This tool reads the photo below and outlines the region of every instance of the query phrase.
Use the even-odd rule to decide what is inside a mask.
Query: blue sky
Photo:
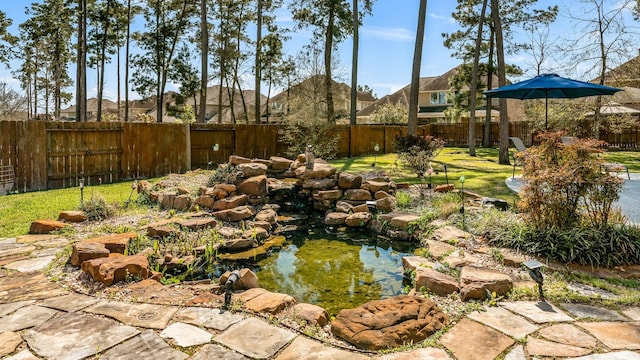
[[[375,0],[373,14],[363,19],[363,26],[360,31],[360,42],[358,80],[360,85],[369,85],[378,97],[393,93],[410,82],[411,70],[419,0]],[[441,33],[454,31],[458,28],[451,16],[457,3],[455,0],[428,1],[427,18],[421,76],[432,76],[441,74],[458,65],[460,61],[450,56],[450,51],[443,46]],[[576,33],[568,15],[576,12],[577,2],[572,1],[561,4],[561,14],[558,20],[552,27],[552,36],[560,38]],[[23,12],[27,3],[22,1],[3,1],[0,7],[14,22],[11,31],[17,34],[17,25],[28,18]],[[351,40],[347,39],[339,48],[339,60],[342,68],[337,71],[341,81],[350,84]],[[284,47],[289,54],[295,54],[303,45],[309,43],[309,32],[301,31],[293,34],[291,39]],[[106,79],[105,90],[105,97],[116,100],[116,76]],[[526,55],[521,54],[507,60],[519,64],[529,75],[533,74]],[[12,82],[10,71],[0,64],[0,81]],[[572,68],[559,71],[559,75],[579,77],[578,65]],[[95,96],[95,74],[89,73],[88,78],[89,96]],[[283,25],[292,26],[289,15],[285,12],[278,17]],[[540,0],[538,7],[545,7],[556,3],[549,0]],[[112,69],[108,69],[108,73],[115,74],[115,64]],[[71,74],[76,74],[73,65],[69,70]],[[555,70],[553,64],[549,64],[548,68]],[[253,88],[250,81],[246,88]],[[516,38],[525,35],[515,33]]]

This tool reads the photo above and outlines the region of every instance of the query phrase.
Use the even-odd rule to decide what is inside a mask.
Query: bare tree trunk
[[[420,79],[420,73],[425,26],[427,5],[427,0],[420,0],[418,15],[417,31],[414,52],[412,71],[409,105],[409,114],[407,132],[410,135],[416,135],[417,131],[417,122]]]
[[[331,72],[331,63],[333,44],[334,21],[335,16],[334,9],[335,5],[331,5],[329,12],[328,23],[325,38],[324,58],[325,72],[325,86],[327,106],[327,117],[328,123],[332,124],[335,123],[333,95]]]
[[[100,73],[98,87],[97,121],[97,122],[101,122],[102,118],[102,105],[104,86],[105,63],[108,31],[109,31],[110,17],[111,1],[107,1],[106,18],[105,28],[103,33],[101,46],[100,53]]]
[[[76,107],[75,118],[77,122],[86,122],[86,100],[87,96],[86,91],[86,18],[87,12],[86,5],[86,0],[78,0],[78,33],[76,71]]]
[[[483,142],[483,146],[487,148],[491,147],[491,133],[492,135],[491,123],[492,99],[488,98],[486,100],[486,111],[484,131]],[[492,89],[493,85],[493,43],[494,33],[495,32],[491,31],[490,42],[489,54],[487,66],[487,89]]]
[[[131,8],[131,0],[127,0],[127,25],[126,40],[125,47],[126,45],[125,56],[125,108],[124,121],[126,122],[130,121],[129,116],[129,75],[130,45],[131,15],[132,17]]]
[[[491,8],[493,20],[495,28],[497,57],[498,63],[498,69],[499,87],[506,85],[505,65],[504,54],[503,38],[501,20],[499,12],[498,0],[491,0]],[[500,136],[499,159],[499,164],[506,165],[510,165],[509,153],[508,149],[509,145],[508,140],[508,125],[507,100],[503,98],[499,98],[500,108]]]
[[[200,4],[201,16],[200,20],[201,24],[201,76],[202,74],[200,89],[200,109],[198,115],[198,122],[202,123],[206,123],[206,110],[208,78],[208,62],[209,42],[207,18],[207,0],[201,0]],[[194,97],[194,104],[195,102],[195,95]]]
[[[261,104],[261,96],[260,92],[261,84],[261,58],[262,24],[262,0],[257,0],[256,21],[257,19],[256,30],[256,43],[255,66],[255,95],[254,99],[255,103],[254,105],[255,111],[255,123],[258,124],[260,123]]]
[[[351,93],[350,116],[350,125],[356,125],[357,121],[357,96],[358,92],[357,88],[358,82],[357,78],[358,72],[358,59],[359,37],[359,29],[358,6],[358,0],[353,0],[353,32],[353,40],[352,63],[352,70]]]
[[[478,24],[478,31],[475,44],[474,56],[472,72],[472,76],[470,92],[470,101],[469,134],[469,156],[476,156],[475,145],[475,135],[476,113],[476,106],[477,94],[480,50],[482,42],[482,33],[487,4],[488,0],[484,0]]]

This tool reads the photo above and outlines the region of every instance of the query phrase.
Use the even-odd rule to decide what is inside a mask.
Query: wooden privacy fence
[[[21,121],[0,121],[0,166],[13,166],[16,189],[22,192],[76,186],[80,178],[85,178],[85,184],[109,183],[126,180],[161,176],[170,173],[181,173],[190,169],[210,167],[215,164],[227,162],[231,154],[252,158],[268,158],[272,156],[284,156],[288,146],[281,141],[277,131],[287,129],[279,125],[176,124],[118,123],[88,123]],[[332,131],[332,136],[339,136],[338,157],[348,157],[374,154],[374,147],[378,143],[380,154],[394,152],[393,143],[397,135],[406,133],[406,126],[392,125],[338,125]],[[432,124],[418,127],[418,135],[430,135],[444,139],[447,145],[466,145],[468,141],[468,123],[455,124]],[[526,123],[512,123],[509,129],[510,136],[518,136],[529,145],[532,139],[531,127]],[[498,126],[492,123],[491,144],[495,146],[498,142]],[[631,145],[630,139],[638,134],[637,128],[633,134],[624,137],[624,147],[637,147],[637,140]],[[476,124],[476,144],[481,144],[483,135],[483,124]]]

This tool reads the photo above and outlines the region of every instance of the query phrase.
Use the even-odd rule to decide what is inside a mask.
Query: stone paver
[[[300,359],[319,360],[330,360],[334,359],[349,360],[362,360],[369,359],[369,357],[364,355],[326,346],[319,342],[302,337],[297,337],[293,342],[282,351],[280,355],[276,357],[276,360],[296,360]]]
[[[214,338],[215,341],[236,351],[249,357],[261,359],[265,359],[274,355],[287,344],[296,337],[295,333],[270,325],[265,322],[255,318],[249,318],[234,325],[219,335]]]
[[[178,309],[176,307],[148,304],[131,304],[119,302],[102,301],[85,309],[86,312],[95,313],[111,317],[127,325],[136,326],[147,328],[160,329],[165,329],[169,321]]]
[[[629,320],[615,311],[590,305],[582,304],[576,304],[566,303],[559,305],[563,308],[577,319],[582,319],[589,318],[598,320],[615,321],[622,321]]]
[[[182,360],[188,358],[188,355],[171,347],[151,330],[146,331],[109,350],[100,356],[100,360],[136,360],[143,359]]]
[[[636,321],[640,321],[640,307],[633,307],[635,308],[630,308],[622,311],[623,315],[624,314],[631,319]]]
[[[44,242],[50,241],[56,239],[63,240],[68,243],[68,240],[64,238],[60,238],[59,235],[43,234],[28,234],[17,237],[17,243],[26,244],[38,243],[40,246]]]
[[[22,301],[3,304],[0,304],[0,317],[13,313],[13,312],[22,307],[33,304],[36,302],[33,300],[28,300],[26,301]]]
[[[613,352],[601,354],[596,354],[573,358],[570,360],[640,360],[640,354],[629,351],[620,351],[618,352]]]
[[[73,312],[78,311],[99,302],[96,298],[85,295],[72,293],[72,294],[62,296],[45,299],[42,305],[51,308],[68,312]]]
[[[517,339],[522,338],[538,330],[538,326],[532,324],[520,316],[514,314],[505,309],[497,307],[489,307],[482,311],[477,311],[469,314],[468,317],[483,324],[491,327]]]
[[[450,350],[458,360],[492,360],[514,343],[514,340],[491,328],[471,320],[464,318],[450,330],[440,338],[440,343]],[[482,348],[482,352],[477,350]]]
[[[537,323],[562,322],[570,322],[574,320],[554,305],[544,302],[522,301],[520,302],[505,302],[498,304],[501,306],[506,308],[511,311],[527,318]]]
[[[191,357],[190,360],[209,360],[213,359],[236,360],[249,360],[249,358],[232,350],[226,348],[217,344],[208,344],[200,348],[198,352]]]
[[[3,359],[5,360],[41,360],[41,359],[32,354],[29,350],[25,349],[14,355],[6,358]]]
[[[13,244],[11,245],[6,245],[5,244],[4,249],[0,249],[0,258],[31,253],[32,251],[36,250],[36,246],[26,246],[22,244]]]
[[[187,308],[181,309],[174,315],[173,319],[177,321],[222,331],[226,329],[230,326],[244,319],[242,315],[231,313],[231,312],[219,309],[214,309],[195,307],[189,307]]]
[[[30,348],[39,356],[54,360],[59,359],[69,360],[82,359],[96,354],[136,335],[140,332],[132,327],[123,325],[111,319],[105,319],[78,313],[67,313],[61,316],[56,317],[26,332],[24,338]]]
[[[0,357],[7,355],[13,352],[22,341],[21,337],[18,333],[14,332],[5,332],[0,334]]]
[[[7,264],[4,267],[10,270],[15,270],[21,272],[31,272],[45,269],[55,258],[55,256],[45,256],[43,257],[38,257],[25,260],[21,260]]]
[[[551,326],[540,331],[538,334],[551,341],[568,345],[576,346],[584,348],[594,349],[598,343],[595,338],[571,324],[559,324]]]
[[[0,279],[0,303],[14,302],[26,300],[41,299],[68,294],[68,292],[60,286],[52,282],[41,272],[33,273],[17,273]]]
[[[527,356],[526,358],[524,351],[524,347],[521,345],[519,345],[515,347],[505,356],[504,360],[527,360]]]
[[[43,323],[58,313],[58,311],[44,307],[33,305],[20,308],[12,314],[4,317],[0,318],[0,333],[8,331],[16,331],[25,329],[39,325]]]
[[[419,359],[434,360],[451,360],[451,358],[445,350],[434,348],[425,348],[421,349],[418,349],[407,352],[389,354],[383,355],[380,357],[376,357],[373,359],[380,360],[415,360]]]
[[[603,343],[609,348],[615,350],[631,350],[640,349],[640,322],[598,322],[592,323],[580,322],[576,324],[585,329]]]
[[[178,346],[187,347],[206,344],[209,343],[213,335],[210,333],[195,326],[183,323],[175,323],[170,325],[160,333],[160,337],[167,339],[173,339]]]
[[[533,338],[529,338],[526,345],[528,354],[531,356],[538,356],[555,358],[583,356],[592,352],[592,350],[565,344],[561,344],[541,339]]]

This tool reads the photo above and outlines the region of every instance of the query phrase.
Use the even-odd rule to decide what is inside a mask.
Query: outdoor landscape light
[[[78,180],[80,191],[80,204],[82,207],[83,203],[83,196],[84,182],[84,178],[82,177]]]
[[[375,151],[374,157],[374,161],[372,165],[372,166],[375,169],[377,161],[377,153],[379,152],[380,148],[378,143],[377,142],[374,146],[374,153]]]
[[[219,145],[217,142],[214,146],[213,144],[213,147],[212,147],[215,152],[217,152],[219,149]]]
[[[539,293],[541,301],[545,301],[543,290],[543,282],[544,280],[543,275],[539,269],[545,265],[533,259],[525,262],[523,264],[528,270],[529,274],[534,281],[538,284]]]

